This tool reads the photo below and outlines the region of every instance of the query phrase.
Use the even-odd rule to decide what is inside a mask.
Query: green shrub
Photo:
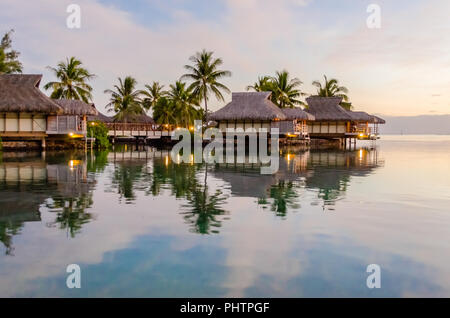
[[[108,132],[109,130],[103,122],[99,121],[90,121],[92,122],[88,122],[87,137],[90,138],[92,137],[95,138],[95,147],[102,149],[108,148],[110,144],[108,138]]]

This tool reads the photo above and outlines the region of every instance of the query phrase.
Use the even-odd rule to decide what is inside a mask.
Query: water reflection
[[[302,197],[309,191],[317,194],[312,204],[322,205],[324,210],[333,210],[334,203],[343,198],[352,176],[365,176],[384,163],[378,157],[377,149],[359,149],[355,151],[304,151],[286,150],[280,151],[280,170],[272,175],[261,175],[259,164],[216,164],[206,167],[202,164],[179,164],[170,160],[169,152],[152,148],[127,146],[108,152],[85,153],[21,154],[20,158],[15,154],[6,155],[0,166],[0,238],[8,255],[13,255],[13,237],[19,234],[25,222],[41,222],[39,209],[43,205],[56,215],[52,220],[45,223],[49,227],[55,227],[65,231],[72,238],[82,231],[83,226],[96,218],[90,208],[93,204],[93,193],[97,179],[104,175],[112,181],[105,191],[115,193],[119,203],[134,204],[140,195],[157,197],[169,191],[170,195],[183,201],[178,212],[183,218],[190,232],[201,234],[218,234],[223,222],[232,216],[226,207],[228,197],[246,197],[255,198],[255,205],[271,211],[278,217],[286,218],[289,211],[301,211]],[[226,187],[217,187],[218,180],[224,183]]]
[[[13,236],[19,234],[25,222],[36,222],[41,221],[39,209],[43,205],[55,212],[55,219],[46,224],[50,227],[58,227],[66,231],[69,236],[73,237],[81,230],[82,225],[90,221],[94,215],[85,211],[92,205],[92,190],[95,180],[87,175],[87,162],[82,153],[47,154],[33,153],[23,153],[19,155],[8,153],[3,155],[3,161],[0,165],[0,240],[5,246],[7,255],[13,255],[14,248],[12,241]]]

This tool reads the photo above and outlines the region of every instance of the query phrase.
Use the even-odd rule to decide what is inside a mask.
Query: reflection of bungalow
[[[342,99],[341,97],[326,97],[312,96],[306,99],[308,106],[308,113],[314,115],[315,119],[310,125],[309,132],[311,138],[348,138],[375,139],[378,134],[378,124],[382,124],[385,122],[381,118],[359,111],[349,111],[340,106]],[[369,126],[373,123],[373,127]]]
[[[253,128],[257,130],[266,128],[269,132],[271,128],[278,128],[281,135],[289,135],[293,134],[303,136],[307,136],[306,123],[314,118],[300,109],[283,110],[276,106],[270,99],[271,92],[243,92],[241,93],[232,93],[232,101],[219,110],[211,114],[210,118],[218,123],[218,128],[225,133],[227,128],[236,129],[241,129],[245,130]]]
[[[73,138],[86,136],[86,115],[96,115],[97,111],[92,106],[81,101],[65,100],[55,100],[48,97],[39,90],[39,84],[43,75],[30,75],[14,74],[12,75],[0,75],[0,137],[5,141],[26,141],[35,140],[42,141],[44,146],[46,139],[50,138],[73,137]]]

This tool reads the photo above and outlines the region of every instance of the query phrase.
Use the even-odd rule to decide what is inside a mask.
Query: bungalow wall
[[[308,130],[310,134],[345,134],[347,131],[347,123],[345,122],[340,122],[330,121],[331,122],[322,121],[316,122],[318,121],[314,122],[310,122],[308,125]]]
[[[271,128],[271,122],[269,121],[239,121],[235,120],[237,121],[218,121],[218,129],[225,133],[227,128],[233,129],[237,129],[240,128],[244,130],[251,128],[253,128],[257,130],[262,128],[266,128],[269,132]]]
[[[252,128],[256,129],[257,131],[262,128],[268,129],[269,133],[271,128],[279,128],[279,134],[287,134],[302,133],[307,134],[308,131],[306,121],[289,120],[279,121],[235,121],[218,121],[218,127],[222,132],[226,132],[226,128],[235,129],[240,128],[244,130]]]
[[[29,136],[35,134],[40,136],[43,134],[67,134],[69,133],[86,134],[86,116],[81,117],[81,116],[70,115],[64,116],[48,116],[44,114],[20,113],[0,113],[0,135],[5,136],[19,136],[24,135]]]
[[[296,134],[307,135],[308,133],[308,129],[306,121],[302,120],[285,120],[281,121],[276,121],[272,122],[272,127],[275,128],[279,128],[279,133],[282,134]]]
[[[26,132],[45,132],[47,127],[46,123],[46,119],[45,115],[41,114],[19,113],[0,113],[0,132],[6,133],[11,132],[15,133]]]
[[[85,116],[83,117],[71,115],[66,115],[62,116],[47,116],[47,134],[62,134],[75,133],[79,133],[86,134],[86,120]]]

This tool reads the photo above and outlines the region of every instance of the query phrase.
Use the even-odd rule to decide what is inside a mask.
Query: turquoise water
[[[362,142],[352,151],[323,150],[305,151],[285,150],[280,153],[280,169],[275,175],[260,175],[258,166],[236,164],[220,165],[205,165],[172,163],[166,152],[150,148],[126,147],[107,153],[4,153],[0,166],[0,296],[127,297],[311,297],[365,297],[450,296],[450,136],[384,136],[375,144]],[[81,269],[81,289],[69,289],[66,285],[66,266],[77,263]],[[369,289],[366,285],[366,266],[377,263],[381,269],[381,289]]]

